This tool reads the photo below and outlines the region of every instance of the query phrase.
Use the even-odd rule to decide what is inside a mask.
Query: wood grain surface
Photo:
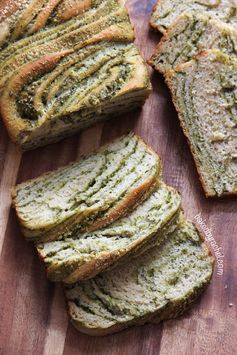
[[[161,76],[150,70],[153,87],[153,92],[142,110],[127,114],[112,121],[91,128],[78,135],[59,143],[26,153],[22,156],[8,138],[4,128],[0,123],[0,250],[1,254],[0,285],[0,354],[11,355],[39,354],[54,355],[94,354],[113,355],[159,354],[164,355],[196,355],[216,354],[233,355],[237,353],[237,218],[237,199],[207,200],[200,185],[194,164],[185,139],[183,135],[167,89]],[[77,159],[81,155],[130,130],[135,130],[159,153],[163,161],[165,181],[179,190],[183,198],[183,206],[186,216],[193,220],[196,214],[200,212],[206,224],[211,229],[216,242],[224,254],[224,271],[222,276],[218,276],[216,269],[211,285],[191,310],[179,319],[165,322],[159,325],[148,325],[132,328],[117,334],[101,338],[93,338],[79,333],[68,323],[61,287],[49,282],[32,246],[21,237],[14,213],[11,207],[10,190],[11,186]],[[158,34],[149,30],[148,21],[155,0],[128,0],[127,5],[136,30],[137,43],[145,59],[149,58],[159,38]]]

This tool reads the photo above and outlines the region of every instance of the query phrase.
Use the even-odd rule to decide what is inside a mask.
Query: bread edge
[[[194,151],[193,145],[187,131],[183,117],[183,113],[179,107],[178,103],[177,105],[176,95],[174,92],[172,83],[171,78],[173,74],[177,70],[182,69],[182,67],[187,65],[193,61],[198,57],[205,55],[207,52],[211,52],[216,51],[221,52],[221,51],[213,49],[209,49],[211,50],[206,50],[201,52],[197,55],[193,57],[193,59],[188,62],[180,64],[179,64],[173,69],[168,70],[164,75],[166,84],[170,90],[171,94],[172,101],[177,112],[181,128],[186,138],[193,158],[195,163],[199,179],[203,188],[206,198],[221,198],[225,197],[236,196],[237,194],[237,190],[232,192],[224,192],[219,195],[215,192],[212,192],[208,187],[203,178],[201,170],[201,165],[200,165],[196,154]]]
[[[145,247],[152,237],[158,236],[161,231],[166,225],[166,224],[171,222],[175,216],[180,214],[181,205],[181,201],[176,211],[171,215],[169,219],[165,221],[165,224],[160,227],[158,231],[147,236],[145,240],[144,239],[132,242],[132,248],[130,245],[128,248],[120,250],[116,250],[112,252],[105,252],[101,253],[100,257],[92,260],[84,264],[76,266],[74,270],[66,277],[60,279],[62,280],[55,280],[53,276],[53,271],[51,271],[52,275],[50,278],[50,273],[49,268],[45,267],[46,269],[47,277],[52,281],[61,281],[67,284],[71,284],[91,278],[95,276],[99,273],[105,270],[111,266],[115,263],[120,263],[121,259],[134,253],[136,249],[140,249],[143,245]],[[44,263],[44,257],[37,248],[38,255],[41,261]],[[169,187],[172,191],[174,189]]]
[[[66,306],[70,321],[75,328],[79,331],[85,334],[92,336],[104,336],[116,333],[125,329],[131,326],[138,326],[143,325],[147,323],[157,323],[174,318],[180,317],[184,312],[190,308],[193,303],[200,297],[203,291],[207,288],[211,281],[213,275],[215,264],[215,259],[210,248],[202,234],[193,222],[189,222],[194,225],[202,243],[200,245],[207,255],[207,257],[211,257],[212,270],[209,279],[203,284],[199,288],[195,288],[191,293],[187,301],[187,297],[178,304],[178,309],[176,309],[174,304],[172,303],[156,312],[161,314],[156,315],[155,313],[146,315],[136,320],[133,320],[126,323],[120,324],[116,324],[108,328],[103,329],[103,328],[88,329],[88,328],[82,326],[81,323],[74,320],[70,318],[69,304],[66,300]],[[167,309],[171,308],[174,314],[167,314]],[[65,288],[64,291],[65,294]]]
[[[109,223],[116,219],[125,214],[128,209],[132,208],[139,196],[141,197],[152,184],[155,188],[158,178],[161,178],[162,174],[162,169],[161,160],[158,154],[144,142],[142,138],[134,133],[129,133],[128,135],[124,135],[113,140],[86,155],[82,155],[78,161],[82,159],[87,158],[92,155],[96,154],[105,149],[113,142],[118,141],[124,137],[135,138],[145,146],[145,149],[157,159],[157,163],[158,165],[156,175],[145,180],[142,185],[132,190],[128,195],[126,199],[120,204],[118,208],[112,211],[114,217],[108,216],[104,219],[104,223],[96,221],[96,225],[91,224],[91,229],[88,228],[88,230],[92,230],[104,226]],[[63,169],[71,166],[77,162],[73,162],[69,164],[52,171],[46,173],[36,178],[28,180],[27,181],[17,185],[12,189],[12,205],[14,209],[15,207],[17,217],[22,229],[22,232],[26,239],[28,240],[40,242],[41,241],[49,241],[56,240],[57,236],[60,232],[55,234],[49,230],[59,227],[64,229],[66,225],[72,221],[72,218],[58,224],[56,224],[46,232],[42,234],[42,237],[30,237],[31,230],[33,232],[38,229],[29,229],[24,223],[19,215],[17,210],[16,203],[17,188],[29,186],[32,182],[44,180],[47,177],[52,176],[56,173]],[[44,236],[49,233],[51,237],[46,239]],[[27,237],[24,228],[29,234]]]
[[[156,4],[154,6],[150,17],[149,24],[152,29],[163,34],[167,33],[166,32],[166,29],[164,27],[157,24],[152,20],[154,13],[156,12],[160,2],[160,0],[157,0]]]
[[[110,265],[120,257],[117,252],[113,254],[104,251],[100,259],[95,259],[83,265],[77,267],[66,277],[59,280],[55,280],[53,276],[53,272],[48,269],[50,268],[45,265],[45,267],[48,279],[52,281],[61,281],[69,284],[83,280],[84,280],[95,275],[106,268],[103,264]],[[141,203],[150,195],[155,188],[157,184],[156,180],[155,183],[149,186],[148,187],[148,191],[147,189],[143,195],[142,193],[138,202],[137,199],[137,193],[130,196],[132,201],[135,201],[136,204]],[[116,211],[116,217],[113,221],[108,218],[106,226],[124,215],[135,208],[135,204],[131,205],[126,202],[124,208],[122,209],[123,213],[122,214]],[[36,245],[37,252],[40,260],[45,264],[44,260],[45,258],[43,254],[40,250]],[[146,185],[147,184],[143,185],[143,190]],[[52,273],[52,276],[49,274]]]

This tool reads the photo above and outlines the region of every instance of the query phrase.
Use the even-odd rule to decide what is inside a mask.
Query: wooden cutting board
[[[26,153],[22,156],[8,138],[4,128],[0,125],[0,250],[1,254],[0,283],[0,355],[46,354],[51,355],[113,354],[124,355],[146,354],[177,355],[197,355],[216,354],[232,355],[237,353],[237,199],[207,200],[204,196],[188,146],[182,132],[167,89],[161,76],[150,69],[153,91],[142,110],[127,114],[112,121],[91,128],[76,136],[56,144]],[[76,159],[83,153],[88,152],[111,139],[133,129],[161,155],[165,181],[176,188],[181,192],[186,216],[193,220],[199,212],[206,225],[210,229],[216,244],[224,254],[223,263],[223,275],[219,275],[222,269],[216,269],[210,286],[201,298],[188,313],[176,320],[168,321],[160,325],[148,325],[132,328],[115,335],[99,338],[93,338],[79,333],[68,323],[61,287],[46,280],[45,272],[37,257],[32,245],[25,242],[21,236],[14,213],[11,209],[10,189],[13,185],[65,164]],[[137,43],[145,60],[149,58],[159,38],[158,34],[149,30],[148,22],[155,0],[128,0],[127,5],[136,30]]]

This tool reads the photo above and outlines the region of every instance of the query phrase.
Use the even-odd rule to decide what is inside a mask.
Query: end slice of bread
[[[37,248],[40,258],[44,261],[49,279],[53,281],[62,281],[66,283],[74,283],[81,280],[93,277],[101,271],[118,262],[124,261],[129,255],[143,252],[145,248],[151,247],[154,243],[163,240],[164,235],[164,231],[170,223],[177,219],[179,213],[181,200],[179,194],[173,189],[162,183],[158,189],[144,202],[128,215],[119,219],[108,226],[90,233],[85,233],[75,232],[69,237],[61,240],[39,244]],[[159,234],[160,238],[156,235]]]
[[[69,234],[75,229],[91,231],[102,227],[112,222],[122,216],[137,204],[149,196],[159,183],[161,166],[159,157],[137,136],[130,134],[118,139],[71,165],[16,186],[12,192],[14,206],[21,225],[23,233],[27,239],[38,242],[43,241],[55,240]]]
[[[197,56],[191,61],[177,66],[165,74],[167,84],[171,90],[173,101],[176,107],[183,130],[188,139],[206,195],[211,197],[215,196],[232,195],[237,194],[237,113],[236,108],[237,86],[237,61],[232,59],[224,53],[214,49],[203,52]]]
[[[181,315],[184,311],[201,293],[210,281],[212,276],[214,261],[208,249],[204,244],[198,232],[192,224],[182,220],[175,231],[169,232],[161,245],[152,249],[137,258],[114,269],[101,274],[92,279],[67,287],[66,292],[69,314],[73,325],[82,332],[92,335],[104,335],[122,330],[128,326],[160,321]]]
[[[9,1],[5,1],[0,7],[2,20],[1,26],[0,45],[0,112],[11,139],[24,150],[32,149],[56,141],[73,134],[99,121],[112,118],[142,105],[151,91],[151,86],[147,69],[145,64],[134,44],[134,32],[123,0],[63,1],[54,0],[50,5],[44,1],[34,2],[26,0],[22,2],[18,8],[10,10]]]
[[[150,24],[154,29],[159,31],[165,33],[168,28],[175,20],[179,15],[186,13],[190,13],[194,14],[201,13],[222,21],[228,23],[234,27],[237,27],[237,17],[236,4],[231,0],[198,0],[200,1],[192,0],[159,0],[155,6],[151,17]]]
[[[162,73],[173,68],[178,64],[187,62],[200,52],[204,50],[215,48],[221,50],[235,59],[237,52],[237,30],[234,28],[220,21],[210,18],[209,16],[197,13],[198,14],[184,14],[178,17],[175,21],[169,28],[159,43],[154,53],[148,63],[155,69]]]

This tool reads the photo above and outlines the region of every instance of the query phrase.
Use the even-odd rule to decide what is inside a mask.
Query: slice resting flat
[[[66,287],[69,314],[73,325],[82,332],[92,335],[104,335],[115,332],[132,325],[142,324],[148,322],[156,322],[180,316],[200,294],[209,282],[213,271],[213,259],[207,248],[203,243],[197,231],[191,223],[182,220],[175,231],[168,233],[163,243],[142,255],[114,269],[101,274],[92,279]]]

